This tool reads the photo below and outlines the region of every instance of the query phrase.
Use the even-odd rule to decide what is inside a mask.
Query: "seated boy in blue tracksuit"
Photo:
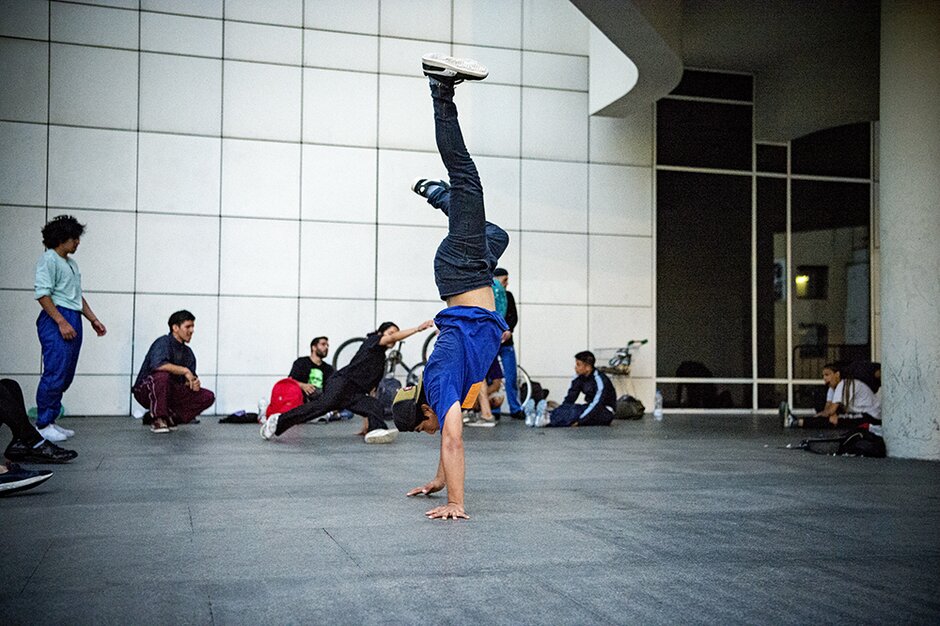
[[[614,417],[616,408],[616,393],[609,378],[595,368],[595,355],[589,351],[582,351],[575,355],[575,371],[577,375],[573,380],[563,403],[551,412],[549,425],[558,427],[610,425]],[[585,403],[576,405],[576,401],[582,393],[585,398]]]
[[[400,390],[393,406],[394,418],[399,431],[441,432],[440,459],[435,477],[429,482],[408,492],[409,496],[433,493],[447,488],[447,504],[433,508],[425,513],[430,518],[468,518],[464,506],[464,463],[462,405],[472,404],[479,392],[480,384],[497,355],[501,342],[510,336],[505,321],[495,310],[493,272],[510,239],[504,230],[486,220],[480,176],[464,142],[454,102],[454,86],[466,80],[481,80],[487,76],[487,69],[474,61],[435,54],[423,56],[423,72],[429,77],[437,146],[450,182],[424,179],[415,180],[411,189],[448,217],[448,234],[438,247],[434,261],[434,272],[439,294],[447,305],[433,320],[440,333],[425,368],[421,385]]]

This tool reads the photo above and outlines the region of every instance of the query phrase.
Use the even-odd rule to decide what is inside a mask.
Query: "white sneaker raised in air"
[[[57,429],[56,429],[52,423],[40,429],[38,427],[37,430],[42,437],[48,441],[55,443],[65,442],[68,438]]]
[[[484,80],[488,75],[488,69],[477,61],[465,58],[459,58],[437,53],[427,53],[422,58],[422,70],[425,75],[447,80],[452,80],[457,83],[467,80]]]
[[[275,436],[280,414],[272,414],[261,424],[260,433],[261,437],[266,440],[270,440]]]
[[[385,444],[390,443],[396,440],[399,433],[398,429],[375,429],[365,434],[364,441],[368,444]]]

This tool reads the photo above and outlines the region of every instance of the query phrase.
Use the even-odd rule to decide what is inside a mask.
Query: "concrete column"
[[[940,460],[940,2],[929,0],[892,0],[882,3],[880,74],[880,190],[881,302],[884,430],[889,456]]]

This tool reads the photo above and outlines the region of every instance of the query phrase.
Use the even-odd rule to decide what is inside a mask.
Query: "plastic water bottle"
[[[655,395],[655,399],[653,415],[655,420],[660,422],[663,418],[663,396],[661,390],[657,389]]]

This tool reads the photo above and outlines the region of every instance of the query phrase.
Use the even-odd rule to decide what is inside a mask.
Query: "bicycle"
[[[521,365],[517,365],[516,369],[517,375],[516,391],[520,406],[524,405],[532,396],[532,387],[530,377]],[[422,347],[422,361],[421,365],[426,364],[427,360],[433,349],[433,345],[438,334],[437,330],[433,330],[426,338]]]
[[[626,346],[619,348],[613,348],[615,352],[614,356],[609,359],[606,366],[601,366],[597,367],[598,371],[608,375],[625,376],[632,396],[636,396],[636,390],[630,375],[633,355],[640,347],[648,343],[648,339],[642,340],[629,340]],[[603,348],[599,350],[609,350],[612,348]]]

